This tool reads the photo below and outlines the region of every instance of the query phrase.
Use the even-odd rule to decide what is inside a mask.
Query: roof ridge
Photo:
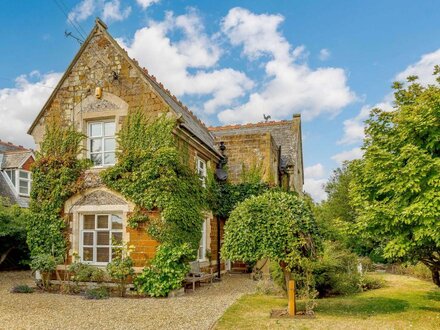
[[[26,148],[21,145],[16,145],[11,142],[7,141],[4,141],[0,139],[0,144],[7,146],[13,147],[23,150],[21,151],[26,150],[30,150]]]
[[[291,123],[294,121],[292,120],[280,120],[278,121],[272,121],[253,123],[239,124],[235,124],[220,126],[210,126],[208,129],[213,131],[218,130],[236,129],[243,128],[257,127],[268,126],[276,125],[280,124]]]

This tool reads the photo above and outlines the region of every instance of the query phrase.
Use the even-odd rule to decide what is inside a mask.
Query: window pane
[[[105,123],[105,136],[114,136],[115,134],[115,122],[109,122]]]
[[[29,172],[21,171],[20,170],[19,175],[20,178],[29,179]]]
[[[101,152],[102,150],[102,139],[91,139],[90,142],[90,152],[92,153],[97,152]]]
[[[26,181],[20,180],[19,183],[19,193],[22,194],[29,194],[29,189],[28,182]]]
[[[83,248],[83,253],[82,260],[85,261],[93,261],[93,248]]]
[[[115,149],[115,139],[113,138],[108,138],[104,140],[104,151],[114,151]]]
[[[90,136],[96,137],[98,136],[102,136],[102,123],[91,123],[89,127],[90,127]]]
[[[94,242],[93,232],[84,232],[83,235],[83,245],[88,245],[93,246]]]
[[[122,245],[122,232],[113,232],[112,235],[112,245]]]
[[[109,248],[107,247],[103,248],[97,248],[97,262],[109,262]]]
[[[95,229],[95,215],[84,215],[83,218],[83,229]]]
[[[111,153],[105,153],[104,164],[109,165],[111,165],[115,164],[115,159],[116,161],[115,153],[113,152],[109,152]]]
[[[100,228],[105,229],[109,228],[108,225],[108,215],[98,215],[98,219],[97,228]]]
[[[108,231],[103,231],[105,232],[98,231],[97,234],[97,245],[109,245],[110,243],[110,236]]]
[[[122,229],[122,218],[120,216],[112,214],[111,216],[112,222],[112,229]]]
[[[9,178],[13,184],[15,187],[16,185],[15,171],[13,170],[7,170],[6,172]]]
[[[102,154],[91,154],[91,159],[94,165],[97,166],[101,166],[102,164]]]

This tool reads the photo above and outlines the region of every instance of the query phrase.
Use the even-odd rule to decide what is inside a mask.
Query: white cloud
[[[436,51],[422,55],[419,61],[414,64],[409,65],[406,69],[396,75],[395,80],[400,81],[405,81],[408,76],[413,75],[417,75],[419,78],[419,82],[424,85],[436,83],[435,78],[432,74],[433,74],[435,64],[436,65],[440,65],[440,49],[436,50]]]
[[[304,183],[304,190],[311,195],[313,199],[317,202],[319,202],[327,198],[326,193],[324,189],[324,185],[325,185],[328,179],[324,178],[325,172],[324,168],[322,164],[319,163],[312,166],[306,167],[304,170],[304,174],[305,178]]]
[[[363,153],[362,149],[359,147],[357,147],[350,150],[339,153],[331,157],[331,159],[337,162],[340,167],[344,161],[348,161],[360,158],[362,157]]]
[[[126,19],[130,15],[131,11],[130,5],[122,9],[120,0],[112,0],[108,1],[104,0],[83,0],[76,5],[68,15],[69,20],[76,22],[80,22],[85,20],[95,14],[101,15],[104,20],[109,21],[120,21]]]
[[[129,6],[124,9],[121,9],[121,4],[120,0],[111,0],[113,1],[106,2],[104,5],[102,13],[104,21],[120,21],[125,19],[130,15],[131,11],[131,7]]]
[[[239,97],[243,96],[253,85],[252,81],[242,72],[229,68],[216,69],[222,52],[216,41],[205,32],[203,22],[195,10],[190,10],[186,15],[174,16],[172,12],[168,12],[164,20],[158,22],[152,21],[145,27],[137,30],[131,41],[117,40],[128,52],[130,56],[135,58],[163,83],[168,88],[176,95],[205,96],[210,97],[203,103],[203,111],[208,114],[215,113],[220,107],[229,106]],[[183,36],[177,40],[172,40],[168,35],[174,32],[180,32]]]
[[[331,56],[331,52],[328,49],[324,48],[325,49],[321,49],[318,57],[321,61],[325,61],[326,60]]]
[[[136,0],[136,1],[140,7],[141,6],[143,10],[145,10],[152,5],[161,1],[159,0]]]
[[[241,105],[224,110],[218,116],[221,122],[226,123],[259,121],[262,117],[263,113],[271,115],[273,119],[289,118],[293,113],[301,112],[304,119],[311,119],[325,113],[336,115],[344,107],[356,99],[355,95],[347,85],[347,78],[344,69],[330,67],[326,68],[311,69],[306,63],[300,62],[304,55],[304,47],[300,46],[294,49],[279,31],[279,27],[284,19],[281,15],[254,14],[244,8],[232,8],[222,22],[222,31],[228,38],[232,45],[242,47],[242,55],[252,61],[259,60],[263,61],[267,59],[264,66],[268,81],[258,91],[251,94],[247,102]]]
[[[52,92],[54,85],[55,87],[62,75],[61,73],[49,73],[43,75],[36,71],[26,75],[21,75],[15,81],[15,87],[0,89],[0,139],[30,147],[34,146],[32,137],[28,136],[26,133],[31,124]]]

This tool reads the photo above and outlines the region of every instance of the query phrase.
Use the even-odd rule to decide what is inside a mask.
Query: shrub
[[[189,271],[190,268],[188,262],[193,256],[193,251],[189,245],[185,243],[179,246],[164,244],[158,247],[155,257],[149,266],[144,268],[143,272],[135,280],[135,286],[140,293],[146,293],[153,297],[161,297],[165,296],[171,291],[180,288],[185,277]]]
[[[123,246],[119,248],[115,248],[114,252],[114,256],[111,262],[107,266],[107,271],[112,280],[118,283],[119,292],[121,297],[125,295],[126,285],[130,277],[134,275],[133,262],[129,255],[130,249],[127,245],[123,245]]]
[[[87,281],[101,282],[105,281],[106,277],[106,273],[103,269],[84,263],[79,262],[75,262],[68,266],[68,271],[73,275],[72,280],[76,282],[89,282]]]
[[[418,278],[425,280],[431,280],[432,278],[432,272],[422,263],[420,262],[414,265],[408,264],[400,264],[393,267],[393,271],[397,274],[412,276]]]
[[[357,269],[358,265],[358,257],[345,248],[340,244],[336,242],[326,241],[324,245],[323,253],[320,259],[315,263],[313,272],[317,289],[321,297],[325,296],[344,295],[352,294],[360,291],[360,275]]]
[[[94,267],[94,268],[91,275],[91,281],[100,283],[106,281],[107,277],[107,275],[106,271],[100,268],[96,267]]]
[[[381,288],[385,286],[385,282],[383,279],[376,277],[366,275],[361,277],[360,284],[361,290],[364,291],[372,290]]]
[[[85,292],[84,298],[87,299],[92,299],[96,300],[107,299],[109,298],[109,293],[107,289],[108,288],[103,287],[99,287],[101,288],[87,289]]]
[[[10,292],[13,293],[33,293],[34,291],[35,290],[27,285],[17,285],[12,288],[11,288]]]
[[[33,271],[38,271],[41,273],[43,285],[46,290],[49,286],[49,283],[51,275],[56,270],[56,266],[62,261],[60,259],[50,254],[38,254],[31,257],[31,261],[30,266]]]

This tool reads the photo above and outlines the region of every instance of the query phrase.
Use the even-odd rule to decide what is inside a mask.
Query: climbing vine
[[[63,216],[63,206],[66,200],[81,189],[83,185],[83,173],[91,164],[86,160],[79,160],[77,156],[81,151],[82,134],[76,131],[73,126],[67,125],[60,116],[54,115],[47,118],[44,138],[40,145],[40,151],[36,153],[36,160],[32,167],[32,174],[33,184],[31,192],[30,215],[28,224],[27,241],[32,257],[44,255],[51,255],[58,258],[64,258],[66,250],[66,240],[64,236],[65,220]]]
[[[145,222],[147,226],[147,232],[156,240],[161,243],[168,243],[176,246],[187,242],[195,253],[201,238],[201,229],[204,218],[202,212],[205,206],[203,189],[199,178],[186,161],[189,157],[185,153],[185,148],[180,148],[177,139],[173,133],[176,124],[175,120],[162,115],[156,119],[149,119],[141,108],[130,112],[121,128],[118,138],[118,164],[102,173],[102,179],[107,186],[119,192],[136,205],[135,211],[130,217],[128,222],[131,227],[137,227],[139,222]],[[160,217],[149,217],[148,212],[155,210],[160,211]]]

